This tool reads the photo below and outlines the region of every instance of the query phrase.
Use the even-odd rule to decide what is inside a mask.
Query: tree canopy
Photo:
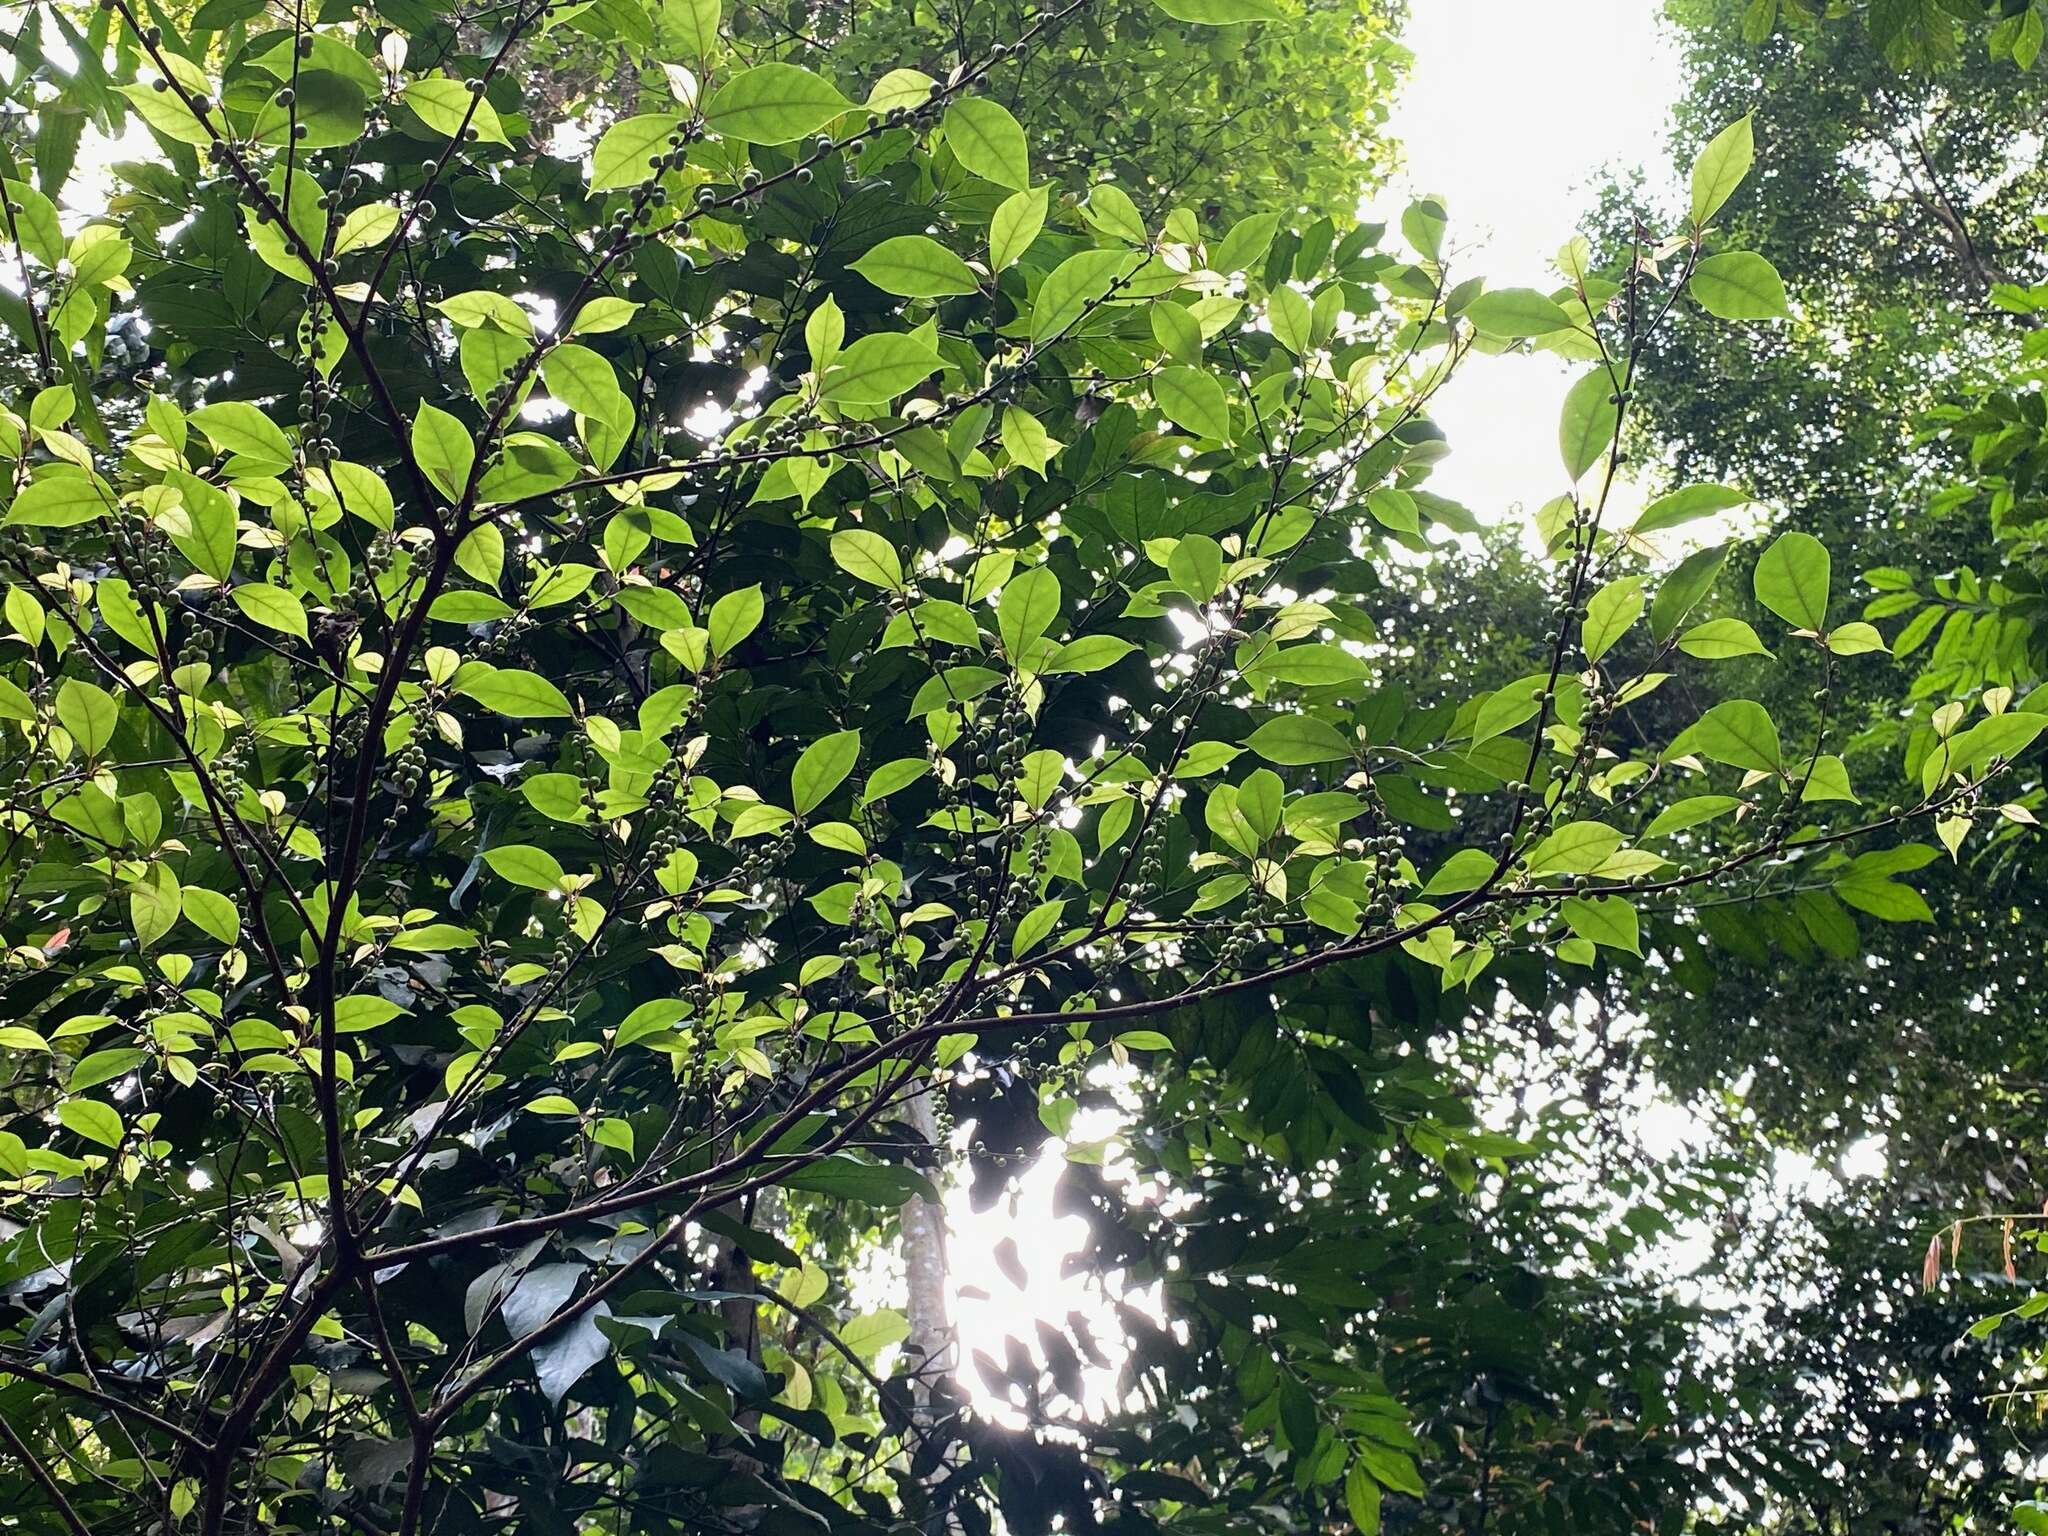
[[[708,0],[72,7],[28,8],[10,52],[5,321],[0,974],[0,1446],[15,1525],[40,1531],[1032,1532],[1090,1529],[1744,1530],[1826,1485],[1801,1397],[1812,1355],[1716,1350],[1730,1308],[1680,1285],[1660,1243],[1686,1221],[1727,1221],[1758,1278],[1795,1263],[1736,1220],[1755,1167],[1732,1155],[1673,1178],[1613,1118],[1643,1065],[1619,1012],[1641,1008],[1682,1070],[1685,1009],[1783,991],[1911,950],[1889,1007],[1974,964],[2004,1026],[2001,977],[1944,914],[1990,907],[2038,803],[2036,650],[1915,682],[1880,622],[1980,601],[1917,566],[1863,579],[1912,603],[1860,605],[1861,530],[1689,445],[1745,358],[1809,344],[1808,281],[1752,200],[1816,149],[1743,106],[1698,133],[1676,218],[1639,206],[1562,245],[1545,291],[1455,271],[1449,211],[1423,198],[1389,229],[1357,219],[1402,53],[1381,7],[1321,0],[1058,0],[1035,6],[751,8]],[[860,1280],[877,1250],[916,1244],[944,1187],[988,1198],[1050,1147],[1102,1304],[954,1372],[914,1314]],[[1428,410],[1454,372],[1511,349],[1554,353],[1576,370],[1528,529],[1487,530],[1428,483],[1446,445]],[[2035,563],[2041,398],[1960,369],[1914,417],[1928,459],[1968,466],[1948,505],[2014,573]],[[1854,1442],[1903,1490],[1935,1437],[1985,1432],[1977,1398],[1946,1417],[1912,1404]],[[1669,490],[1626,516],[1614,492],[1641,444],[1679,466]],[[1825,1272],[1835,1316],[1884,1317],[1861,1256]],[[1886,1215],[1857,1234],[1815,1225],[1798,1242],[1862,1246],[1902,1275]],[[1893,1347],[1932,1357],[1957,1331],[1915,1311]],[[1883,1354],[1835,1407],[1847,1419],[1896,1386]],[[1943,1377],[1989,1390],[2003,1366],[1974,1342]],[[2005,313],[2048,307],[2008,272],[1984,291]],[[1786,515],[1757,539],[1734,531],[1760,496]],[[1803,1050],[1800,1018],[1771,1017],[1773,1050]],[[1079,1129],[1101,1107],[1122,1126],[1107,1148]]]

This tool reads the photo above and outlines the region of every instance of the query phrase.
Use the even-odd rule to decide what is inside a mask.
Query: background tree
[[[1905,58],[1884,31],[1905,9],[1870,7],[1869,25],[1798,25],[1790,7],[1769,37],[1754,22],[1762,7],[1688,3],[1669,6],[1689,87],[1675,112],[1680,147],[1703,140],[1725,113],[1754,107],[1771,141],[1794,140],[1782,175],[1754,178],[1730,205],[1729,222],[1779,263],[1800,320],[1737,355],[1707,316],[1680,307],[1641,374],[1636,450],[1679,480],[1711,476],[1754,493],[1767,518],[1817,530],[1862,573],[1865,618],[1885,626],[1917,671],[1903,712],[1889,677],[1847,668],[1831,704],[1853,726],[1843,753],[1855,791],[1874,801],[1909,793],[1955,702],[1993,686],[2025,701],[2042,678],[2038,566],[2027,540],[2039,343],[2034,291],[2042,273],[2043,162],[2028,129],[2042,109],[2039,66],[1948,10],[1940,34],[1955,44]],[[1842,913],[1806,898],[1710,911],[1678,964],[1629,994],[1646,1012],[1641,1055],[1661,1084],[1707,1106],[1730,1092],[1771,1145],[1829,1161],[1865,1138],[1883,1137],[1884,1177],[1803,1213],[1813,1233],[1793,1246],[1823,1301],[1781,1306],[1755,1360],[1774,1397],[1811,1414],[1820,1400],[1861,1474],[1786,1499],[1792,1529],[1858,1528],[1868,1521],[1933,1521],[1963,1511],[1995,1518],[2032,1489],[2033,1427],[1997,1400],[2000,1352],[1957,1340],[1978,1312],[2014,1301],[1996,1223],[1934,1294],[1921,1296],[1914,1259],[1958,1214],[2038,1206],[2029,1104],[2038,1096],[2039,1016],[2015,981],[2041,948],[2038,847],[2016,821],[1950,825],[1958,856],[1926,876],[1937,924],[1866,955]],[[1602,221],[1609,250],[1632,229],[1634,189],[1610,191]],[[1759,670],[1740,682],[1795,719],[1808,706]],[[2015,783],[2013,817],[2039,813],[2037,758]],[[1707,410],[1691,383],[1710,370],[1728,383]],[[1759,1274],[1736,1244],[1736,1273]]]
[[[1973,811],[2048,717],[1987,700],[1896,809],[1838,814],[1832,714],[1795,733],[1751,700],[1668,707],[1670,681],[1762,648],[1749,626],[1706,615],[1720,564],[1657,571],[1608,505],[1645,349],[1688,294],[1724,320],[1780,319],[1779,275],[1714,227],[1754,157],[1747,118],[1702,149],[1686,219],[1609,279],[1574,241],[1551,294],[1450,283],[1436,204],[1409,209],[1395,249],[1340,208],[1183,206],[1166,174],[1047,181],[1004,90],[1136,40],[1143,68],[1291,21],[1261,0],[1172,0],[1126,39],[1080,0],[951,31],[945,72],[863,67],[829,35],[729,22],[712,3],[171,15],[113,0],[87,17],[47,7],[106,130],[133,112],[157,142],[104,210],[64,217],[61,152],[5,184],[27,386],[6,415],[6,1029],[4,1397],[11,1502],[46,1529],[697,1530],[1193,1524],[1425,1515],[1453,1525],[1679,1518],[1686,1438],[1665,1435],[1687,1313],[1659,1295],[1526,1261],[1561,1223],[1431,1049],[1476,1000],[1548,996],[1785,879],[1911,917],[1912,823]],[[1158,1281],[1192,1352],[1138,1331],[1132,1381],[1169,1412],[1043,1433],[1091,1342],[1069,1328],[992,1372],[1030,1411],[1014,1432],[879,1369],[903,1321],[854,1302],[843,1259],[930,1187],[934,1144],[903,1106],[943,1090],[1001,1150],[1007,1125],[1065,1128],[1096,1064],[1133,1065],[1148,1112],[1133,1159],[1172,1199],[1147,1211],[1075,1175],[1103,1268]],[[1429,490],[1428,396],[1471,350],[1535,339],[1583,360],[1561,422],[1535,632],[1487,654],[1517,676],[1446,676],[1450,647],[1393,689],[1430,606],[1373,608],[1468,520]],[[1790,532],[1745,572],[1785,666],[1813,689],[1883,640],[1841,611],[1825,547]],[[523,90],[565,27],[573,58],[632,59],[573,101]],[[31,118],[53,103],[38,53],[20,49],[10,94]],[[1256,95],[1246,158],[1291,124]],[[1295,178],[1272,163],[1231,168],[1239,196]],[[1310,143],[1351,149],[1355,125],[1309,114]],[[1677,521],[1726,494],[1691,486],[1652,515]],[[1589,1435],[1600,1475],[1547,1491]]]

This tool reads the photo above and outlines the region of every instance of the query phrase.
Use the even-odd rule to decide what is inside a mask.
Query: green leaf
[[[913,110],[926,104],[934,94],[938,84],[932,77],[919,70],[899,67],[888,71],[871,88],[865,103],[870,112],[885,113],[898,108]]]
[[[1378,1483],[1360,1462],[1354,1462],[1345,1473],[1344,1492],[1347,1512],[1359,1536],[1377,1536],[1381,1528],[1382,1493]]]
[[[1044,281],[1035,297],[1030,324],[1031,340],[1044,344],[1070,329],[1108,294],[1118,279],[1143,259],[1129,252],[1116,250],[1085,250],[1065,259]]]
[[[75,1093],[113,1081],[125,1075],[145,1059],[145,1051],[134,1047],[119,1047],[94,1052],[80,1060],[72,1070],[66,1085],[67,1091]]]
[[[1712,588],[1728,558],[1729,546],[1724,544],[1696,551],[1682,560],[1664,580],[1651,605],[1651,629],[1654,638],[1661,644],[1678,628]]]
[[[1004,407],[1000,435],[1005,450],[1014,464],[1028,468],[1044,479],[1047,465],[1061,445],[1053,441],[1036,417],[1022,408],[1013,405]]]
[[[1263,260],[1279,227],[1280,215],[1276,213],[1257,213],[1239,220],[1209,252],[1209,269],[1226,275],[1251,269]]]
[[[1049,674],[1089,673],[1105,669],[1138,648],[1130,642],[1110,635],[1090,635],[1081,637],[1058,648],[1043,670]]]
[[[1046,938],[1061,919],[1066,904],[1065,900],[1053,899],[1038,904],[1019,921],[1012,939],[1012,958],[1020,958],[1027,954]]]
[[[553,567],[537,563],[530,570],[531,579],[525,594],[525,604],[529,610],[539,610],[573,601],[587,590],[596,573],[594,567],[578,562]]]
[[[1360,681],[1369,675],[1369,668],[1362,659],[1334,643],[1312,642],[1283,649],[1265,651],[1247,671],[1298,686],[1326,686]]]
[[[957,160],[967,171],[999,185],[1022,191],[1030,187],[1028,147],[1022,127],[1006,108],[986,96],[959,96],[947,107],[943,120],[943,133]]]
[[[8,180],[0,184],[8,201],[20,205],[22,211],[15,216],[14,227],[23,248],[49,268],[55,268],[64,259],[66,247],[59,214],[49,197],[24,182]],[[5,226],[0,224],[0,238],[5,238]]]
[[[1770,655],[1753,628],[1741,619],[1724,618],[1705,622],[1687,631],[1678,642],[1679,649],[1689,655],[1704,659],[1725,659],[1748,655]]]
[[[1425,1497],[1426,1492],[1412,1457],[1406,1453],[1369,1441],[1363,1441],[1355,1448],[1374,1476],[1383,1486],[1419,1499]]]
[[[977,292],[980,283],[970,268],[957,255],[926,235],[901,235],[881,242],[851,264],[852,268],[885,293],[904,297],[933,298]]]
[[[109,1148],[116,1148],[122,1143],[123,1123],[118,1113],[111,1106],[89,1099],[71,1099],[57,1106],[57,1118],[65,1128],[84,1138]]]
[[[1642,613],[1644,606],[1640,577],[1624,577],[1608,583],[1588,601],[1586,618],[1582,627],[1582,642],[1588,662],[1596,662],[1633,626]]]
[[[501,715],[521,719],[569,717],[572,713],[568,699],[552,682],[528,670],[491,668],[480,663],[472,663],[460,674],[454,690]]]
[[[792,773],[792,804],[797,816],[807,815],[820,804],[843,782],[858,760],[861,742],[859,731],[849,730],[830,734],[810,744],[799,756]]]
[[[1197,368],[1177,364],[1160,370],[1152,381],[1151,392],[1154,402],[1166,418],[1201,439],[1226,442],[1231,438],[1230,413],[1222,387],[1211,375]]]
[[[55,429],[64,426],[71,418],[75,410],[76,398],[70,385],[56,385],[46,387],[38,391],[30,405],[28,419],[30,427]]]
[[[1731,320],[1757,320],[1787,317],[1789,313],[1785,288],[1778,272],[1765,258],[1751,252],[1732,252],[1706,258],[1694,269],[1689,286],[1694,297],[1715,317]]]
[[[721,0],[663,0],[658,11],[669,35],[674,36],[691,56],[701,61],[708,59],[717,53],[720,43]]]
[[[397,230],[401,217],[398,208],[385,204],[371,204],[352,210],[346,215],[335,236],[334,253],[337,257],[359,250],[381,245]]]
[[[710,650],[714,656],[723,657],[757,628],[765,612],[765,603],[761,586],[756,584],[747,588],[725,594],[714,602],[707,618]]]
[[[1577,380],[1568,391],[1562,408],[1559,430],[1559,447],[1568,476],[1576,483],[1613,445],[1621,410],[1615,399],[1616,386],[1607,367],[1603,363]]]
[[[231,590],[230,597],[245,617],[260,625],[304,640],[308,638],[308,625],[305,611],[299,600],[281,588],[261,583],[242,583]]]
[[[143,876],[128,887],[128,904],[130,920],[140,946],[146,950],[170,932],[177,922],[182,911],[181,888],[179,882],[166,863],[152,864]]]
[[[261,472],[274,473],[288,468],[293,460],[293,451],[283,432],[260,410],[246,402],[230,401],[201,406],[190,413],[189,419],[220,449],[250,462],[252,467],[261,466]]]
[[[1143,219],[1129,196],[1112,183],[1101,183],[1090,188],[1082,213],[1093,227],[1104,233],[1137,245],[1144,245],[1148,238]]]
[[[112,695],[95,685],[76,678],[66,678],[58,688],[56,706],[57,720],[77,743],[87,758],[97,757],[110,742],[118,723],[119,707]]]
[[[1658,498],[1648,505],[1632,526],[1631,532],[1640,535],[1666,530],[1714,513],[1748,504],[1753,498],[1734,488],[1717,484],[1704,484],[1685,487]]]
[[[356,995],[337,999],[334,1006],[334,1018],[337,1031],[343,1033],[364,1033],[378,1028],[408,1011],[382,996]]]
[[[476,288],[435,302],[433,306],[459,327],[468,328],[491,326],[517,336],[530,337],[533,330],[531,316],[517,301],[506,295]]]
[[[1751,117],[1746,115],[1719,132],[1704,148],[1696,160],[1691,173],[1690,220],[1695,227],[1703,225],[1718,211],[1745,178],[1755,159]]]
[[[881,333],[863,337],[838,355],[824,376],[823,398],[829,401],[862,404],[883,404],[915,387],[941,366],[941,358],[931,347],[909,335],[898,333]]]
[[[311,271],[298,255],[296,246],[276,222],[251,222],[247,231],[250,247],[264,264],[300,284],[310,287],[314,281]],[[254,213],[245,209],[245,214],[253,220]]]
[[[1445,859],[1423,888],[1423,895],[1432,896],[1463,893],[1479,889],[1495,874],[1500,862],[1496,856],[1477,849],[1459,849]]]
[[[1739,797],[1724,795],[1704,795],[1692,797],[1676,802],[1659,813],[1645,831],[1645,836],[1663,836],[1686,830],[1732,812],[1744,803]]]
[[[1198,602],[1207,602],[1220,590],[1224,563],[1222,549],[1215,540],[1204,534],[1191,534],[1176,542],[1167,562],[1168,573],[1179,589]]]
[[[1245,738],[1245,745],[1267,761],[1288,766],[1295,766],[1351,759],[1354,755],[1354,746],[1333,727],[1320,719],[1299,715],[1282,715],[1267,721]]]
[[[1308,300],[1295,288],[1283,286],[1272,291],[1267,304],[1268,322],[1276,339],[1297,356],[1302,356],[1311,349],[1313,319]]]
[[[1710,708],[1699,720],[1678,735],[1665,750],[1665,760],[1694,753],[1719,762],[1753,771],[1777,773],[1782,770],[1782,751],[1777,727],[1763,706],[1751,700],[1729,700]]]
[[[1474,747],[1515,729],[1537,716],[1543,695],[1553,682],[1548,671],[1526,676],[1502,686],[1487,697],[1474,716],[1472,730]]]
[[[1000,273],[1024,255],[1043,228],[1047,212],[1050,183],[1036,188],[1016,191],[999,205],[992,218],[989,241],[991,271]]]
[[[904,573],[895,548],[878,534],[865,528],[836,531],[831,537],[830,548],[835,564],[858,579],[875,586],[901,591],[904,586]]]
[[[1379,487],[1369,493],[1367,500],[1368,509],[1376,522],[1398,532],[1415,534],[1420,532],[1419,512],[1413,495],[1393,487]]]
[[[660,174],[649,162],[667,155],[669,139],[683,121],[674,112],[637,115],[619,120],[606,130],[592,152],[591,190],[596,191],[632,186]]]
[[[1825,547],[1810,534],[1794,531],[1781,535],[1760,558],[1754,573],[1754,591],[1759,603],[1797,629],[1820,633],[1825,627],[1830,585],[1831,560]]]
[[[829,82],[811,71],[791,64],[777,62],[758,65],[732,76],[710,96],[703,109],[707,125],[719,135],[761,145],[784,145],[822,128],[855,106]]]
[[[1430,261],[1437,261],[1441,254],[1441,243],[1447,224],[1447,212],[1440,201],[1426,197],[1415,200],[1402,212],[1401,225],[1402,234],[1418,252]]]
[[[424,400],[418,408],[411,432],[412,452],[426,478],[452,502],[460,501],[475,461],[475,450],[469,432],[456,417]]]
[[[1282,19],[1283,14],[1267,0],[1154,0],[1161,10],[1174,19],[1194,24],[1219,26],[1250,22]]]
[[[1480,334],[1498,339],[1515,340],[1544,335],[1571,327],[1572,323],[1566,312],[1547,296],[1532,289],[1512,288],[1482,293],[1465,306],[1463,314]]]
[[[828,293],[806,319],[804,334],[813,370],[822,373],[839,351],[844,341],[845,329],[844,314],[833,297]]]
[[[1574,933],[1597,945],[1623,950],[1640,956],[1639,919],[1634,907],[1622,897],[1591,898],[1572,896],[1561,902],[1560,913]]]
[[[326,149],[356,143],[363,135],[368,98],[364,85],[353,77],[322,68],[301,68],[293,79],[294,99],[289,106],[273,97],[256,112],[253,136],[262,143],[278,145],[294,142],[302,149]]]
[[[616,331],[626,326],[643,307],[640,303],[606,295],[591,299],[576,313],[571,329],[571,334],[601,334]]]
[[[1164,352],[1179,362],[1193,365],[1201,360],[1204,342],[1200,323],[1188,309],[1176,303],[1161,301],[1149,306],[1151,330]]]
[[[504,553],[503,534],[495,523],[483,522],[476,525],[457,547],[455,562],[458,568],[475,579],[496,586],[502,572]]]
[[[647,1038],[665,1033],[690,1014],[690,1005],[678,999],[662,998],[639,1004],[620,1023],[614,1035],[614,1045],[622,1048]]]
[[[115,87],[150,127],[169,139],[188,145],[205,146],[212,142],[212,135],[177,94],[169,90],[158,92],[152,85],[137,83]]]
[[[183,887],[181,894],[182,915],[204,932],[226,945],[232,946],[239,941],[241,927],[239,913],[234,901],[224,894],[202,886]]]
[[[498,113],[483,96],[472,93],[467,82],[437,75],[413,80],[406,85],[402,94],[403,100],[429,129],[452,140],[465,132],[465,124],[474,131],[479,142],[510,146]]]
[[[485,625],[496,618],[510,618],[515,609],[503,598],[496,598],[487,592],[442,592],[427,611],[429,616],[456,625]]]
[[[393,948],[412,953],[439,953],[454,949],[473,948],[479,946],[477,936],[468,929],[452,923],[428,923],[406,929],[390,941]]]
[[[1877,874],[1857,871],[1852,867],[1851,872],[1835,881],[1833,892],[1847,904],[1887,922],[1934,922],[1934,913],[1919,892],[1897,881]]]
[[[1959,733],[1929,754],[1923,773],[1923,786],[1931,791],[1944,772],[1973,776],[1997,760],[2014,761],[2048,726],[2048,716],[2028,710],[2016,710],[1988,718]]]
[[[553,855],[537,847],[526,845],[502,845],[483,852],[484,861],[498,876],[514,884],[543,891],[557,890],[562,885],[566,872]]]
[[[1861,621],[1851,621],[1839,625],[1826,633],[1823,640],[1826,649],[1834,655],[1845,656],[1888,651],[1889,647],[1874,625]]]
[[[96,477],[68,471],[44,474],[23,489],[11,506],[5,521],[15,525],[55,528],[72,526],[93,520],[114,510],[114,498]]]
[[[581,416],[611,426],[621,432],[630,432],[634,418],[632,403],[621,388],[612,364],[593,350],[574,343],[553,347],[542,363],[542,377],[550,394]]]
[[[687,606],[676,593],[663,589],[632,586],[620,590],[616,600],[637,620],[655,631],[672,631],[690,629],[694,622]]]
[[[1820,755],[1814,759],[1800,794],[1801,803],[1833,801],[1860,803],[1851,785],[1845,764],[1838,756]],[[1801,776],[1796,772],[1791,776],[1796,779]]]
[[[590,815],[583,802],[582,782],[573,775],[565,773],[543,773],[521,780],[520,791],[535,810],[553,820],[574,824],[585,822]]]
[[[936,1198],[936,1193],[928,1181],[914,1171],[891,1164],[867,1163],[846,1155],[827,1156],[792,1172],[778,1181],[785,1186],[882,1207],[896,1207],[913,1198]],[[849,1345],[871,1345],[877,1349],[894,1329],[893,1325],[879,1335],[869,1329],[850,1326],[855,1336]]]
[[[178,492],[182,504],[183,526],[172,528],[173,543],[199,568],[222,582],[229,577],[236,549],[237,523],[234,505],[223,491],[191,474],[173,468],[166,477],[166,483]]]
[[[1049,567],[1040,565],[1017,575],[1005,586],[998,604],[998,629],[1006,655],[1016,664],[1047,631],[1059,614],[1061,599],[1060,582]]]
[[[16,1051],[29,1050],[40,1051],[46,1054],[53,1054],[51,1046],[31,1029],[21,1026],[0,1026],[0,1050]],[[18,1174],[19,1168],[14,1168],[10,1170]]]
[[[1238,810],[1257,835],[1261,844],[1279,829],[1285,792],[1281,778],[1267,769],[1256,769],[1238,787],[1236,801]]]
[[[1622,847],[1623,839],[1619,831],[1600,822],[1581,820],[1564,824],[1551,833],[1529,855],[1529,867],[1533,874],[1571,874],[1588,873],[1600,867]]]
[[[578,473],[575,460],[554,441],[529,433],[514,433],[503,440],[500,461],[485,471],[478,483],[477,501],[482,504],[520,500],[542,495],[567,483]],[[472,336],[499,333],[475,331]]]
[[[1204,804],[1204,824],[1226,846],[1248,857],[1258,852],[1263,839],[1238,807],[1238,789],[1224,783],[1214,788]],[[1249,888],[1249,882],[1239,875],[1204,886],[1205,905],[1219,905]]]

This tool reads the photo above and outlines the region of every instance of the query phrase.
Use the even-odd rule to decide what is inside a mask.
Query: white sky
[[[1414,13],[1404,39],[1416,57],[1389,131],[1405,154],[1406,169],[1373,212],[1397,228],[1400,209],[1417,194],[1437,194],[1449,209],[1455,280],[1483,275],[1489,287],[1528,286],[1548,291],[1560,283],[1550,258],[1574,232],[1605,167],[1642,168],[1653,191],[1676,185],[1665,142],[1667,112],[1682,88],[1676,58],[1661,32],[1659,0],[1413,0]],[[1450,438],[1451,455],[1431,474],[1430,489],[1464,502],[1487,523],[1502,520],[1517,503],[1532,509],[1564,489],[1556,436],[1558,413],[1573,372],[1556,358],[1538,357],[1472,358],[1439,396],[1432,414]]]

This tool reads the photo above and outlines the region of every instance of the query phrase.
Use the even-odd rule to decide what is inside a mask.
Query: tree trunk
[[[756,1287],[752,1260],[739,1246],[721,1235],[715,1242],[708,1279],[714,1289],[740,1294],[717,1303],[725,1349],[758,1364],[762,1359],[758,1304],[753,1298]],[[749,1407],[734,1415],[735,1422],[750,1435],[758,1430],[760,1416],[758,1408]],[[718,1207],[718,1213],[742,1224],[749,1222],[744,1203],[735,1201]]]
[[[908,1349],[918,1354],[916,1405],[927,1423],[932,1385],[950,1376],[958,1366],[958,1344],[949,1317],[946,1230],[943,1206],[915,1197],[901,1208],[902,1253],[907,1283]],[[939,1137],[931,1090],[913,1096],[906,1104],[906,1120],[930,1143],[936,1145]]]

